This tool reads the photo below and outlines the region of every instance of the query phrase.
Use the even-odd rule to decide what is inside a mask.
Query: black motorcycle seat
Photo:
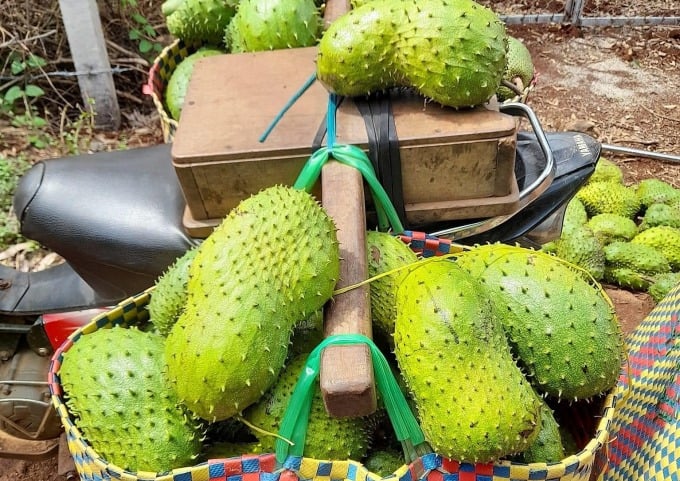
[[[120,290],[122,284],[129,293],[134,293],[152,285],[155,279],[177,258],[198,242],[186,234],[182,223],[185,201],[171,160],[170,143],[155,146],[50,159],[37,163],[21,178],[14,196],[14,208],[21,225],[21,233],[59,254],[96,290]]]

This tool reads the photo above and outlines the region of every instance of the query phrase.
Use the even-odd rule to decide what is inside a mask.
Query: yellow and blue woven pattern
[[[178,64],[201,47],[199,44],[188,44],[181,40],[176,40],[171,44],[164,48],[156,58],[149,72],[149,76],[147,82],[143,87],[143,93],[151,96],[157,111],[159,113],[164,140],[167,143],[171,142],[178,126],[177,121],[173,119],[168,115],[164,102],[164,91],[171,76]]]
[[[581,451],[559,462],[523,464],[507,461],[483,464],[462,463],[442,458],[435,454],[425,455],[404,466],[385,478],[369,471],[359,461],[347,460],[325,461],[291,456],[280,466],[275,466],[275,455],[245,456],[227,459],[212,460],[193,466],[179,468],[167,473],[128,472],[108,462],[99,456],[82,435],[66,405],[58,373],[65,352],[84,335],[116,325],[126,326],[141,325],[148,321],[149,315],[147,307],[153,287],[136,296],[125,300],[111,310],[96,317],[87,325],[73,333],[53,355],[48,378],[53,404],[65,429],[69,448],[82,481],[342,481],[380,481],[384,479],[391,481],[585,481],[601,479],[602,471],[606,467],[610,428],[619,394],[618,389],[607,396],[594,434],[585,433],[590,440]]]
[[[680,312],[680,284],[664,298],[631,334],[629,340],[629,370],[621,376],[620,384],[628,389],[622,396],[612,426],[613,440],[610,446],[610,467],[604,479],[611,481],[627,481],[632,480],[663,481],[680,479],[680,345],[680,326],[678,319]]]

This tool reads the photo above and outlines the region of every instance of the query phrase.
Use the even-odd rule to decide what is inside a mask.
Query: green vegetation
[[[12,198],[19,178],[31,165],[29,161],[22,155],[12,159],[6,158],[0,155],[0,251],[3,251],[11,245],[24,240],[18,232],[18,222],[12,211]]]

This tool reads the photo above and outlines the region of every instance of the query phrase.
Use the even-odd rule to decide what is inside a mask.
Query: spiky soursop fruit
[[[680,203],[671,205],[660,203],[653,203],[647,207],[640,223],[639,230],[641,231],[653,227],[663,225],[676,228],[680,228]]]
[[[150,316],[150,321],[161,335],[166,336],[178,318],[186,303],[187,295],[187,285],[189,268],[197,252],[197,248],[193,247],[181,256],[156,280],[154,289],[150,300],[147,306]]]
[[[566,457],[559,425],[552,410],[544,400],[541,401],[541,424],[539,432],[533,443],[524,451],[517,456],[517,460],[524,463],[547,463],[560,461]]]
[[[114,327],[109,329],[101,329],[82,336],[65,352],[59,374],[69,409],[76,417],[76,424],[94,450],[106,460],[126,470],[160,472],[193,464],[201,449],[199,423],[180,405],[174,392],[169,388],[163,373],[163,358],[164,340],[162,336],[132,328]]]
[[[358,96],[398,86],[409,86],[438,103],[453,107],[467,107],[483,103],[493,96],[500,84],[506,66],[507,36],[504,25],[492,10],[471,0],[374,0],[351,10],[331,24],[320,40],[317,62],[317,77],[329,91],[345,96]]]
[[[184,41],[189,44],[204,44],[219,45],[223,42],[224,31],[236,12],[236,0],[186,0],[176,6],[166,18],[166,24],[169,32],[175,37]]]
[[[196,62],[203,58],[223,54],[222,50],[212,47],[203,47],[187,57],[180,62],[172,73],[168,82],[164,95],[165,104],[171,117],[175,120],[179,120],[184,103],[187,90]]]
[[[420,263],[405,277],[397,292],[397,318],[395,326],[395,354],[406,383],[414,398],[425,437],[435,451],[443,456],[461,461],[486,462],[526,449],[536,437],[540,420],[540,402],[515,362],[500,324],[494,315],[490,301],[479,282],[448,259]]]
[[[615,182],[595,182],[586,184],[576,193],[576,197],[583,203],[589,216],[591,217],[603,213],[611,213],[633,219],[640,209],[641,205],[634,189]]]
[[[613,182],[623,184],[624,175],[622,170],[615,162],[600,156],[593,173],[588,179],[587,183],[603,182]]]
[[[606,282],[634,290],[646,290],[652,281],[654,276],[661,273],[670,272],[670,266],[668,261],[662,253],[655,248],[645,245],[618,241],[610,244],[604,248],[606,262],[606,266],[604,278]]]
[[[680,283],[680,272],[671,272],[657,275],[649,286],[647,290],[655,302],[659,302],[676,286]]]
[[[284,186],[274,186],[264,190],[239,203],[200,246],[189,272],[187,305],[167,338],[165,355],[169,379],[181,400],[200,417],[213,421],[229,418],[256,401],[275,381],[286,357],[293,325],[320,308],[330,298],[339,274],[339,248],[334,223],[316,200],[308,193]]]
[[[655,226],[641,232],[630,241],[636,244],[641,244],[653,247],[662,253],[668,261],[672,271],[680,270],[680,229],[667,226]]]
[[[394,331],[394,325],[396,317],[396,292],[403,278],[409,272],[404,267],[418,261],[418,257],[405,243],[393,235],[388,233],[376,231],[367,231],[367,240],[368,274],[372,277],[389,272],[390,274],[370,282],[371,315],[373,320],[373,326],[376,331],[391,342]]]
[[[629,241],[637,234],[638,230],[636,223],[632,219],[615,214],[609,213],[602,213],[594,216],[588,220],[587,225],[604,246],[616,241]]]
[[[522,89],[529,86],[534,76],[534,67],[531,53],[524,43],[516,37],[508,36],[508,46],[505,69],[503,79],[515,85],[517,79],[521,80]],[[498,100],[502,101],[514,98],[517,94],[508,87],[502,86],[497,90]]]
[[[536,389],[555,398],[578,399],[588,398],[609,390],[615,385],[625,352],[620,324],[608,299],[601,289],[587,282],[581,274],[569,268],[556,257],[526,248],[490,243],[459,254],[456,263],[482,282],[493,304],[495,313],[500,317],[514,351]]]
[[[649,178],[640,181],[635,187],[635,191],[640,201],[641,205],[645,208],[655,203],[670,203],[680,197],[680,190],[675,188],[667,182],[654,178]]]
[[[562,234],[566,234],[571,230],[579,227],[585,224],[588,219],[588,215],[582,202],[577,197],[572,197],[566,206],[562,228]]]
[[[237,12],[225,31],[225,43],[232,53],[260,51],[312,46],[316,43],[321,32],[322,23],[320,13],[313,0],[242,0],[239,4]]]
[[[608,266],[619,268],[628,268],[641,273],[652,275],[668,272],[670,271],[670,266],[668,261],[664,255],[657,249],[648,245],[630,242],[626,242],[618,241],[610,244],[604,248],[605,258]]]
[[[319,389],[317,388],[312,401],[303,452],[305,456],[317,459],[361,459],[367,453],[369,441],[367,432],[364,428],[364,421],[361,417],[345,418],[331,417],[327,412]],[[307,355],[300,355],[289,361],[274,385],[258,402],[245,410],[243,416],[252,425],[259,429],[253,432],[266,452],[274,452],[276,437],[265,434],[261,430],[274,434],[278,433],[284,415],[288,407],[298,379],[305,366]]]
[[[574,228],[554,242],[554,249],[551,251],[560,258],[585,270],[596,280],[601,280],[604,273],[605,259],[602,243],[588,226],[584,225],[579,228]]]
[[[406,463],[403,454],[391,449],[384,449],[370,452],[363,464],[369,471],[378,475],[384,478],[392,474]]]
[[[289,357],[311,352],[325,337],[324,332],[324,326],[323,309],[319,309],[310,315],[305,319],[295,324],[292,335],[289,350]]]

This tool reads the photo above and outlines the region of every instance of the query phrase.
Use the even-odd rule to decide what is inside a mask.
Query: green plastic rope
[[[353,145],[335,144],[336,130],[336,114],[338,102],[338,97],[334,94],[330,94],[328,104],[327,127],[327,146],[319,149],[311,155],[303,167],[294,185],[295,188],[310,192],[320,176],[324,164],[332,158],[344,164],[358,169],[368,184],[376,207],[379,229],[384,231],[390,228],[396,234],[404,231],[401,221],[389,197],[377,177],[373,165],[363,150]]]
[[[277,462],[282,463],[290,456],[302,456],[312,402],[316,389],[316,380],[319,374],[321,354],[324,348],[330,345],[359,344],[367,344],[370,349],[377,389],[381,396],[394,429],[397,439],[410,449],[405,449],[410,461],[422,453],[431,451],[427,445],[422,452],[414,448],[425,444],[424,435],[407,402],[395,378],[385,357],[371,339],[359,334],[343,334],[326,337],[309,355],[304,368],[301,372],[280,426],[279,435],[293,442],[292,446],[281,438],[275,441]]]

